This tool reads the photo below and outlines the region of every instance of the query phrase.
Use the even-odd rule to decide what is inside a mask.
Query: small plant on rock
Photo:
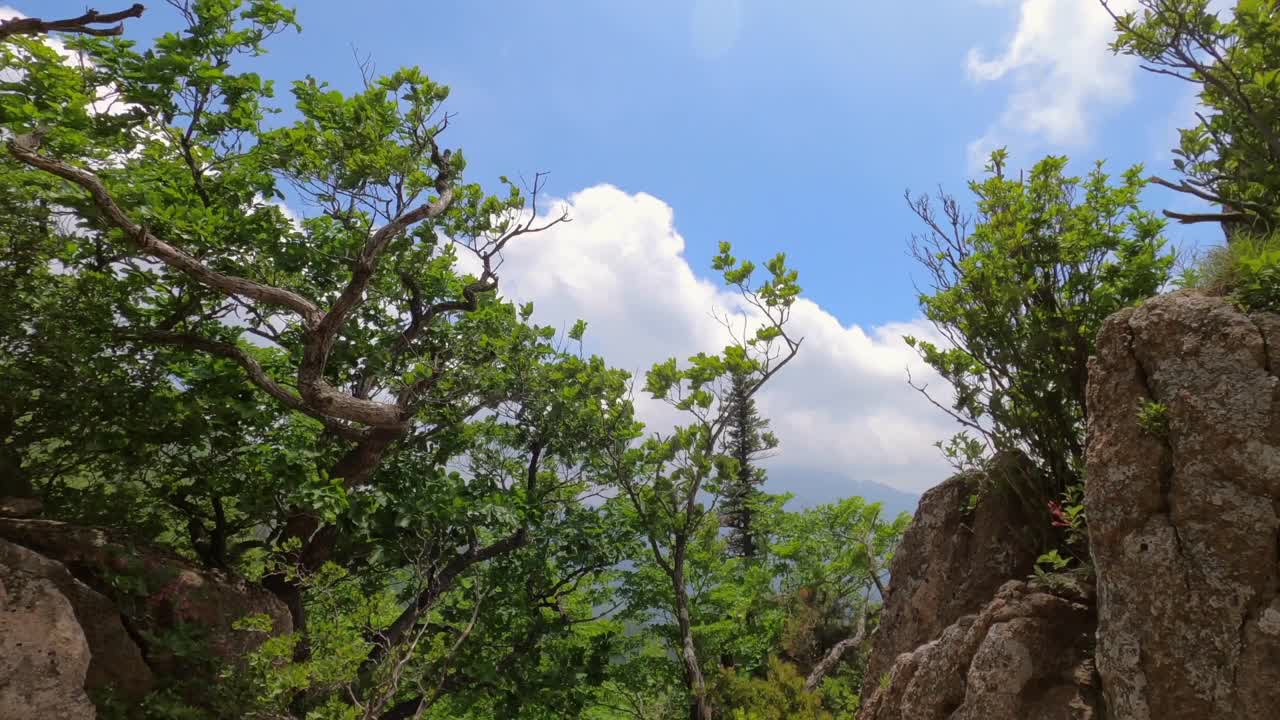
[[[1162,439],[1168,437],[1169,429],[1168,406],[1162,403],[1151,401],[1147,401],[1140,404],[1137,414],[1138,423],[1143,430],[1149,434]]]

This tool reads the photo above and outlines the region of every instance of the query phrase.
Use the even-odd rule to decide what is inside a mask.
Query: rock
[[[40,498],[28,497],[0,497],[0,517],[30,517],[38,515],[44,506]]]
[[[0,539],[0,575],[6,571],[2,568],[17,568],[29,575],[51,583],[71,605],[77,621],[87,642],[91,657],[83,686],[89,693],[110,691],[127,700],[140,701],[152,687],[153,675],[143,658],[141,651],[124,627],[120,613],[111,601],[72,576],[65,566],[24,547]]]
[[[1280,316],[1261,314],[1248,318],[1223,299],[1182,292],[1156,298],[1110,317],[1099,335],[1097,355],[1090,364],[1086,505],[1091,553],[1097,570],[1099,627],[1096,660],[1112,720],[1171,720],[1213,718],[1274,718],[1280,707],[1280,514]],[[1138,408],[1157,402],[1166,407],[1167,432],[1138,420]]]
[[[1051,590],[1016,580],[1004,584],[977,615],[966,615],[942,631],[939,638],[897,657],[884,681],[865,689],[860,720],[1095,720],[1102,717],[1099,687],[1090,657],[1094,624],[1091,592],[1086,588]]]
[[[875,686],[900,654],[912,651],[942,634],[943,630],[963,616],[978,612],[1005,581],[1029,575],[1039,553],[1036,542],[1026,529],[1035,524],[1015,495],[995,480],[1016,472],[1034,472],[1026,459],[1004,455],[985,476],[973,473],[956,475],[923,495],[913,520],[896,551],[890,570],[891,578],[865,676],[869,688]],[[971,495],[981,487],[990,487],[972,511],[966,509]]]
[[[164,639],[179,633],[186,643],[203,643],[202,654],[226,661],[238,660],[253,651],[269,636],[265,633],[234,629],[236,622],[250,615],[267,615],[271,620],[273,635],[292,632],[291,618],[284,604],[266,591],[225,573],[200,568],[174,554],[114,537],[103,531],[47,520],[0,518],[0,537],[63,564],[77,580],[106,596],[141,642],[143,658],[153,673],[169,678],[190,679],[207,668],[192,665],[170,651]]]
[[[90,663],[90,649],[71,603],[52,580],[41,577],[43,571],[38,565],[29,572],[27,566],[0,562],[0,720],[25,720],[29,718],[57,718],[67,720],[93,720],[96,712],[83,688]]]

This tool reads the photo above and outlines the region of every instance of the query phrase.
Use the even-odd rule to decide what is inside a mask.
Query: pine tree
[[[736,475],[725,489],[722,525],[730,529],[729,550],[733,555],[750,558],[758,553],[758,536],[754,521],[752,504],[761,492],[759,488],[766,478],[765,471],[754,464],[763,454],[777,446],[776,438],[768,430],[768,421],[760,416],[750,392],[750,377],[743,373],[735,373],[731,379],[731,387],[727,401],[730,407],[729,420],[726,430],[727,453],[737,461]]]

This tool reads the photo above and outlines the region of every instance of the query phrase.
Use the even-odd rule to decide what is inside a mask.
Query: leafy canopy
[[[1173,166],[1184,177],[1176,183],[1153,177],[1160,184],[1221,207],[1218,213],[1183,213],[1168,211],[1164,214],[1183,222],[1222,221],[1230,238],[1237,227],[1263,234],[1280,228],[1280,109],[1280,4],[1273,0],[1239,0],[1231,10],[1214,11],[1210,0],[1139,0],[1137,9],[1125,12],[1113,11],[1105,0],[1101,3],[1112,14],[1118,34],[1111,48],[1116,52],[1140,58],[1148,71],[1196,84],[1201,108],[1196,126],[1181,130]]]
[[[1156,293],[1167,282],[1174,257],[1164,252],[1163,221],[1140,207],[1139,196],[1144,184],[1139,166],[1127,170],[1114,185],[1099,163],[1083,178],[1066,175],[1067,158],[1050,156],[1016,178],[1006,174],[1007,152],[993,152],[985,180],[970,182],[977,209],[970,215],[953,196],[906,196],[911,207],[925,225],[925,232],[913,238],[911,252],[926,272],[926,287],[918,292],[921,309],[942,337],[943,343],[908,336],[907,341],[955,390],[948,404],[930,398],[966,427],[967,436],[947,446],[960,461],[1001,450],[1026,452],[1047,476],[1051,496],[1079,480],[1083,459],[1087,361],[1102,323],[1110,314]]]

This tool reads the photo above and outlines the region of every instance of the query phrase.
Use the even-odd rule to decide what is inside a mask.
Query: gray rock
[[[1013,580],[1001,587],[977,615],[964,616],[944,630],[939,638],[897,658],[884,681],[865,689],[861,720],[1094,720],[1100,717],[1100,696],[1091,659],[1093,612],[1089,590],[1054,591]]]
[[[1006,456],[994,465],[995,469],[985,475],[959,474],[923,494],[912,523],[896,551],[890,572],[891,579],[866,672],[868,687],[874,687],[899,655],[937,638],[962,616],[977,613],[1006,581],[1028,575],[1038,554],[1035,542],[1026,530],[1033,522],[1014,494],[997,488],[985,494],[972,512],[966,508],[970,495],[981,485],[993,485],[999,473],[1033,472],[1025,458]]]
[[[20,566],[0,564],[0,720],[27,720],[31,718],[58,718],[62,720],[92,720],[96,713],[84,690],[84,682],[90,663],[90,650],[71,603],[53,582]]]
[[[64,565],[19,545],[0,539],[0,568],[20,568],[26,573],[52,583],[71,605],[89,647],[91,658],[84,684],[86,691],[111,691],[124,699],[140,701],[153,686],[153,675],[143,658],[142,652],[125,629],[120,612],[111,601],[72,576]]]
[[[1098,586],[1098,635],[1096,660],[1111,717],[1115,720],[1199,720],[1203,718],[1274,718],[1280,707],[1280,514],[1280,378],[1280,317],[1263,314],[1247,317],[1223,299],[1183,292],[1157,298],[1111,317],[1100,332],[1097,355],[1090,365],[1086,508]],[[1167,407],[1168,433],[1154,434],[1138,422],[1138,409],[1149,402]]]

